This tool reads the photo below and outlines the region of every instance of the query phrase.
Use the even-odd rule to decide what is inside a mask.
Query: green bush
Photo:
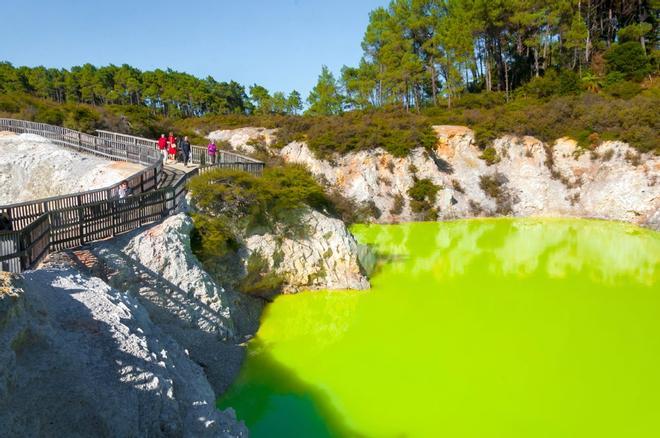
[[[395,215],[399,215],[403,212],[404,204],[405,206],[405,201],[404,197],[400,194],[396,194],[394,198],[394,202],[392,207],[390,211],[390,214]]]
[[[261,178],[242,171],[218,169],[194,178],[188,183],[194,204],[206,214],[223,218],[249,233],[253,230],[264,228],[274,230],[276,225],[285,225],[289,221],[291,226],[290,231],[295,232],[295,219],[291,213],[307,205],[321,211],[332,211],[332,206],[322,188],[304,167],[296,165],[266,168]]]
[[[191,233],[191,245],[193,252],[203,264],[208,265],[225,256],[228,252],[237,250],[239,246],[238,242],[235,237],[234,232],[226,222],[220,218],[202,214],[193,214],[194,229]]]
[[[34,119],[35,122],[44,123],[54,125],[62,125],[65,118],[65,114],[61,110],[53,108],[44,108],[40,110],[35,114]]]
[[[529,82],[517,90],[517,94],[523,96],[528,96],[536,98],[547,98],[559,94],[558,91],[560,87],[560,81],[556,72],[551,69],[542,76],[532,78]]]
[[[438,192],[441,188],[426,177],[425,179],[420,179],[415,181],[412,187],[408,190],[408,194],[411,199],[410,204],[411,210],[416,213],[420,213],[424,215],[424,220],[436,220],[438,212],[434,207]]]
[[[647,75],[653,71],[650,61],[640,43],[636,41],[630,41],[620,44],[615,44],[606,52],[604,56],[607,66],[609,72],[619,72],[624,74],[626,79],[630,80],[641,81]]]
[[[435,145],[436,138],[427,120],[423,117],[399,111],[387,112],[360,112],[356,111],[333,117],[317,117],[304,135],[310,148],[320,157],[327,157],[335,153],[339,154],[381,148],[396,156],[400,157],[408,155],[412,149],[419,147],[429,149]]]
[[[497,154],[497,152],[495,148],[491,146],[487,146],[484,150],[480,156],[480,158],[484,160],[489,166],[495,164],[500,161],[500,158]]]
[[[18,113],[21,109],[21,105],[12,96],[8,95],[0,95],[0,113],[4,112],[5,113]]]
[[[485,175],[480,176],[480,187],[485,194],[490,197],[494,199],[499,199],[502,195],[502,191],[501,186],[498,180],[495,176]]]
[[[290,166],[267,168],[261,178],[242,171],[218,169],[193,178],[189,183],[192,201],[199,211],[193,215],[195,227],[191,237],[191,243],[194,253],[210,272],[220,272],[236,258],[236,252],[240,247],[240,239],[255,233],[270,232],[280,236],[288,236],[296,239],[304,237],[308,230],[300,218],[305,206],[325,211],[331,210],[332,206],[321,187],[303,166]],[[260,254],[254,253],[248,258],[247,275],[238,286],[243,292],[267,298],[280,291],[284,281],[280,276],[270,270],[266,261]]]
[[[609,95],[614,97],[628,100],[637,95],[642,91],[642,87],[639,83],[630,81],[618,81],[606,86],[603,90]]]

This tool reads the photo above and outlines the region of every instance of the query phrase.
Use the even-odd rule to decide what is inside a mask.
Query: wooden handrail
[[[124,134],[120,134],[103,130],[96,130],[100,138],[117,139],[122,138],[128,141],[133,141],[139,144],[154,148],[157,147],[157,140],[150,139]],[[263,163],[262,162],[254,158],[231,151],[218,150],[218,161],[222,160],[223,155],[227,158],[223,161],[230,162]],[[191,163],[201,165],[206,164],[201,162],[200,156],[207,155],[207,147],[196,145],[191,145]]]
[[[158,183],[163,171],[162,155],[156,148],[155,140],[98,130],[96,136],[61,127],[40,123],[11,119],[0,118],[0,130],[23,133],[32,133],[45,137],[55,144],[83,152],[102,156],[115,160],[129,161],[149,166],[126,179],[136,195],[118,200],[117,191],[119,183],[98,189],[0,206],[0,213],[8,214],[12,225],[12,231],[0,231],[0,270],[19,272],[33,267],[51,250],[59,250],[76,247],[86,243],[109,238],[135,229],[145,224],[157,221],[168,215],[180,205],[186,194],[186,182],[191,176],[218,168],[236,168],[260,175],[265,164],[252,158],[225,151],[219,151],[219,162],[213,165],[200,167],[184,175],[169,187],[158,189]],[[199,156],[201,147],[195,146]]]

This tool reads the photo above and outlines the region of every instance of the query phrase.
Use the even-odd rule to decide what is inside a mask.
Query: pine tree
[[[307,100],[309,104],[308,114],[317,115],[330,115],[342,113],[343,109],[344,98],[340,91],[339,85],[331,71],[324,65],[318,79],[317,83],[310,93]]]

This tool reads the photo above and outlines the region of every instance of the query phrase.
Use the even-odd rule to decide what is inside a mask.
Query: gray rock
[[[79,270],[69,267],[52,267],[26,273],[23,278],[3,277],[0,291],[0,436],[102,436],[107,437],[170,436],[193,437],[212,436],[236,437],[248,435],[245,426],[237,421],[232,411],[221,412],[214,407],[215,396],[200,367],[191,361],[184,350],[153,323],[144,307],[131,294],[114,289],[98,278],[81,274]]]
[[[248,250],[245,259],[255,251],[265,257],[271,269],[286,278],[286,291],[291,292],[303,289],[327,289],[331,290],[348,289],[364,290],[370,287],[369,282],[362,272],[358,258],[358,245],[342,221],[328,217],[316,211],[309,209],[303,213],[302,223],[308,229],[304,238],[296,238],[276,236],[272,234],[255,235],[247,238],[245,243]]]
[[[110,272],[109,283],[118,289],[127,291],[137,298],[157,325],[189,352],[192,359],[203,367],[216,393],[223,393],[239,372],[244,353],[240,344],[256,331],[263,303],[252,297],[222,288],[203,268],[192,252],[190,244],[190,233],[193,226],[191,218],[184,214],[178,214],[146,230],[140,230],[118,239],[90,247],[100,266],[98,270]]]

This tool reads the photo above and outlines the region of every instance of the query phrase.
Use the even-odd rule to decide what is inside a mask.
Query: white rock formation
[[[240,152],[251,154],[257,152],[253,142],[263,142],[265,146],[270,146],[276,141],[275,134],[277,130],[273,129],[247,127],[230,130],[217,130],[210,133],[206,136],[210,140],[215,140],[219,142],[226,142],[230,144],[232,148]]]
[[[25,273],[23,278],[2,275],[0,281],[0,436],[97,436],[120,437],[133,436],[232,437],[247,436],[247,431],[230,410],[222,412],[215,409],[215,396],[200,367],[190,360],[184,350],[153,323],[144,307],[130,294],[112,288],[98,278],[87,276],[70,267],[53,267]]]
[[[262,305],[259,301],[246,295],[222,289],[203,268],[192,252],[190,245],[190,232],[193,226],[191,218],[184,214],[178,214],[146,230],[139,230],[121,238],[90,247],[97,264],[96,271],[101,275],[106,274],[109,283],[117,289],[127,291],[137,298],[149,313],[151,319],[169,335],[190,352],[191,358],[204,366],[210,381],[217,393],[223,392],[234,378],[239,369],[243,351],[236,346],[256,330]]]
[[[104,187],[116,183],[140,170],[142,166],[133,163],[115,162],[98,157],[80,153],[53,144],[46,138],[32,134],[21,134],[3,133],[0,137],[0,205],[13,203]]]
[[[248,256],[256,251],[268,261],[270,268],[286,279],[286,293],[304,289],[355,289],[360,290],[369,288],[369,282],[361,271],[357,255],[358,251],[357,243],[341,220],[330,218],[314,210],[307,210],[303,214],[302,222],[307,229],[306,237],[299,239],[268,234],[251,236],[246,241]]]
[[[593,153],[581,151],[571,139],[559,139],[549,148],[536,138],[504,136],[493,143],[500,161],[490,166],[480,158],[481,152],[475,144],[473,131],[462,126],[436,126],[437,144],[433,151],[413,150],[407,157],[397,158],[381,149],[352,153],[326,161],[316,158],[305,143],[293,142],[277,152],[285,161],[304,164],[320,180],[358,203],[373,202],[382,214],[376,222],[387,223],[420,219],[410,209],[408,191],[414,184],[414,177],[421,179],[428,178],[440,187],[435,205],[441,220],[485,215],[510,214],[516,216],[576,216],[624,221],[660,229],[660,158],[649,154],[642,155],[626,144],[619,142],[604,142]],[[479,187],[483,176],[498,179],[508,208],[503,210],[496,199],[490,197]],[[400,209],[396,208],[398,199],[404,201]],[[243,127],[242,134],[251,132]],[[552,157],[547,156],[548,150],[552,150]]]

